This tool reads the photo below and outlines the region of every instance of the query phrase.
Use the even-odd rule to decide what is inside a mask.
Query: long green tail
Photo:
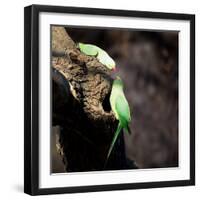
[[[110,146],[107,156],[107,161],[111,153],[115,143],[117,139],[122,128],[121,124],[120,123],[119,121],[117,129],[114,135],[114,137]]]

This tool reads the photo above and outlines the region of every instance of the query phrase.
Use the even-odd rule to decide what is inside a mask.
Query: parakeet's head
[[[118,76],[116,76],[116,79],[115,79],[113,84],[116,86],[121,87],[123,87],[123,83],[120,77]]]

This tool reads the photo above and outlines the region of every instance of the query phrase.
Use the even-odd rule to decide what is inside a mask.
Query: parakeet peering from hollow
[[[113,59],[107,54],[107,52],[100,48],[94,45],[90,44],[78,43],[78,46],[81,52],[85,54],[90,56],[94,56],[97,57],[98,60],[109,69],[111,70],[115,70],[115,63]]]
[[[118,126],[111,144],[107,155],[107,159],[108,159],[111,153],[115,143],[122,129],[124,129],[126,133],[131,133],[129,126],[129,124],[131,120],[130,110],[129,105],[124,94],[123,89],[123,83],[121,79],[117,76],[113,83],[110,98],[110,104],[116,118],[119,121]]]

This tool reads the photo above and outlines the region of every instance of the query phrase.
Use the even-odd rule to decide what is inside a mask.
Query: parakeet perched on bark
[[[129,126],[129,124],[131,120],[130,110],[129,105],[124,94],[123,89],[123,83],[121,79],[117,76],[113,83],[110,98],[110,104],[116,118],[119,121],[117,129],[115,133],[111,144],[107,155],[107,159],[108,159],[111,153],[115,143],[122,129],[124,129],[126,133],[131,133]]]
[[[107,52],[100,48],[94,45],[90,44],[78,43],[78,46],[81,52],[85,54],[90,56],[94,56],[97,57],[98,60],[109,69],[111,70],[115,70],[115,63],[113,59],[107,54]]]

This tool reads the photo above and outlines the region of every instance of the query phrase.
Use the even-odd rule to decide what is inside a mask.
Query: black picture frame
[[[148,188],[165,187],[195,185],[195,15],[187,14],[164,13],[156,12],[131,11],[89,8],[75,7],[49,6],[43,5],[32,5],[24,8],[24,14],[24,87],[24,164],[24,192],[31,195],[55,194],[64,193],[89,192],[114,190],[137,189]],[[73,187],[39,188],[39,91],[40,84],[39,81],[39,12],[62,13],[68,13],[85,14],[116,17],[114,16],[134,17],[160,19],[181,20],[187,20],[190,24],[190,179],[186,180],[168,181],[157,182],[137,183],[120,184],[98,185]]]

